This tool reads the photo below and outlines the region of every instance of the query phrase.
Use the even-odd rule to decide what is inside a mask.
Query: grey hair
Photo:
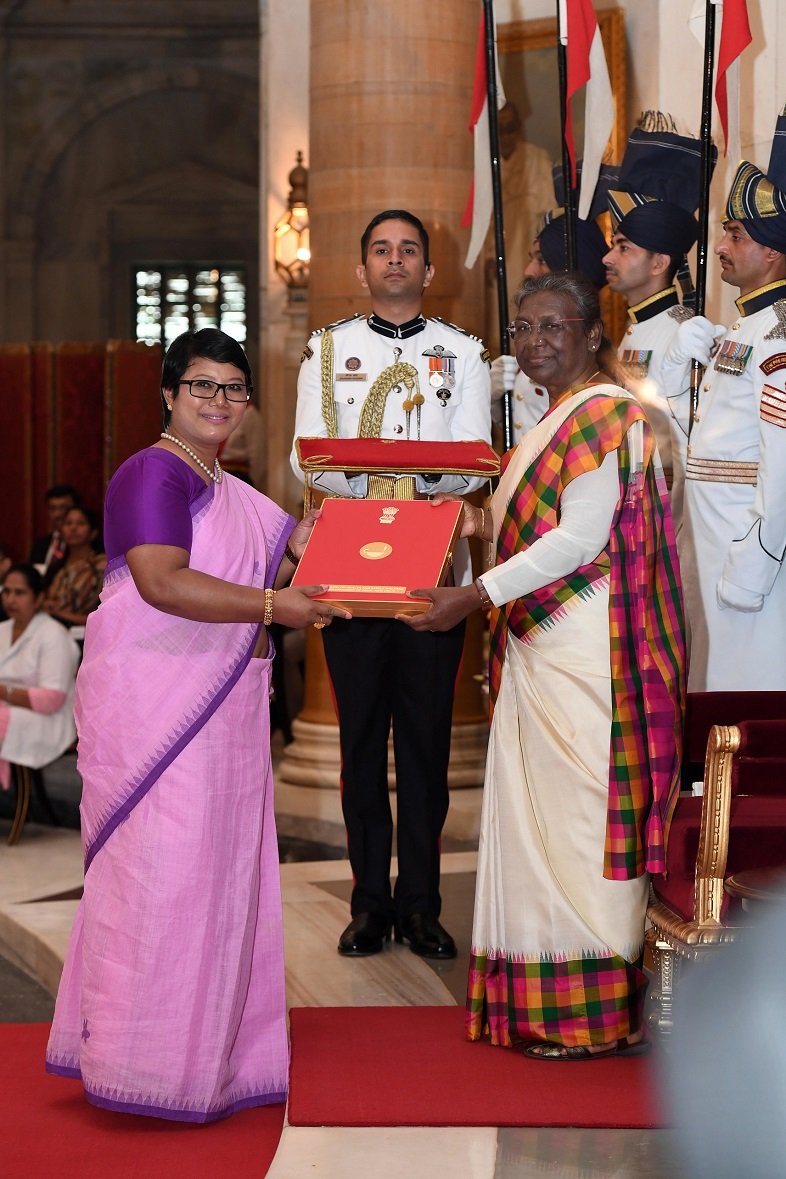
[[[582,274],[574,271],[552,272],[547,274],[525,279],[514,295],[514,303],[517,311],[525,297],[540,293],[562,294],[571,298],[585,324],[590,325],[601,320],[600,305],[597,291],[593,283]]]

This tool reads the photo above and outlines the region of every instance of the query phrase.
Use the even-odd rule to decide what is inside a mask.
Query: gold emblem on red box
[[[359,550],[360,555],[366,559],[373,560],[379,560],[388,557],[393,551],[393,546],[385,542],[379,541],[373,541],[365,544]]]

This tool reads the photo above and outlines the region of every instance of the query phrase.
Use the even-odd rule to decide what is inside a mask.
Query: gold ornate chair
[[[719,713],[742,710],[744,714],[779,713],[783,719],[740,720],[738,724],[713,724],[709,731],[701,797],[682,795],[677,805],[667,852],[667,874],[652,879],[646,940],[651,952],[656,978],[653,994],[654,1008],[650,1020],[662,1036],[671,1032],[674,992],[684,963],[702,958],[736,937],[745,921],[739,900],[729,896],[723,886],[731,874],[752,869],[786,865],[786,693],[745,693],[754,699],[735,707],[729,694],[716,694],[724,699]],[[686,759],[691,760],[691,744],[687,741]],[[702,703],[711,703],[712,694],[706,694]]]

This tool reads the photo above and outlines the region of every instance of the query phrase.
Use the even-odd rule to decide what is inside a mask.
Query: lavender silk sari
[[[99,609],[88,620],[84,661],[78,678],[76,712],[79,735],[85,884],[64,967],[47,1054],[48,1071],[81,1078],[89,1101],[111,1109],[196,1122],[208,1122],[244,1107],[284,1101],[287,1087],[288,1048],[286,1034],[282,922],[269,741],[270,658],[250,658],[260,629],[256,624],[200,623],[162,613],[141,600],[123,557],[110,562]],[[230,477],[191,496],[190,567],[236,583],[262,587],[273,582],[293,520],[245,483]]]

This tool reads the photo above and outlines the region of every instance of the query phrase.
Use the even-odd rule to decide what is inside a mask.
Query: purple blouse
[[[125,461],[113,475],[106,493],[104,512],[104,540],[108,563],[123,558],[130,549],[142,544],[158,544],[179,547],[190,553],[192,540],[192,506],[200,496],[211,496],[213,489],[183,460],[166,450],[151,447],[135,454]]]

